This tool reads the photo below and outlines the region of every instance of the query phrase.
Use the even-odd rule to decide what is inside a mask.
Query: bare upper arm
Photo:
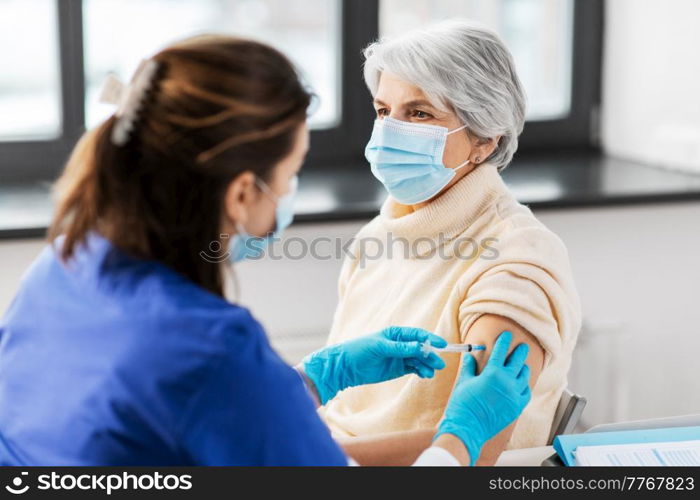
[[[533,335],[511,319],[497,315],[483,314],[470,326],[464,342],[475,344],[481,344],[486,346],[486,351],[474,353],[477,361],[479,372],[483,369],[487,361],[494,343],[500,333],[507,330],[513,334],[513,339],[510,350],[522,342],[529,345],[529,353],[526,363],[530,369],[530,387],[533,388],[542,370],[544,363],[544,350]],[[505,447],[513,431],[514,424],[512,424],[485,444],[477,464],[482,465],[490,465],[494,463]]]
[[[520,343],[526,343],[529,347],[529,352],[526,364],[528,364],[532,375],[531,384],[541,371],[544,363],[544,351],[540,344],[533,335],[511,319],[501,316],[489,314],[484,314],[477,319],[468,330],[465,341],[468,343],[485,345],[487,350],[473,353],[478,363],[479,372],[483,369],[489,356],[494,343],[500,333],[507,330],[513,334],[513,339],[510,350]]]

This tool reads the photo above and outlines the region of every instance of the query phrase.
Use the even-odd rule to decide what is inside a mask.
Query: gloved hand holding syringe
[[[448,344],[443,347],[436,347],[432,345],[427,341],[422,344],[421,349],[425,357],[429,356],[431,352],[439,353],[448,352],[457,353],[477,351],[482,351],[486,349],[486,345],[464,344]]]

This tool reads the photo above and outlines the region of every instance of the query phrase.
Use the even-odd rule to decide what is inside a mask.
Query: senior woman
[[[479,464],[492,464],[503,449],[545,445],[560,395],[567,384],[567,374],[581,321],[580,306],[564,244],[511,194],[498,173],[511,163],[525,118],[525,96],[508,49],[494,33],[464,20],[453,20],[371,44],[365,51],[364,77],[374,99],[376,122],[365,153],[373,174],[383,183],[389,195],[378,216],[357,233],[352,255],[344,263],[339,282],[339,301],[328,343],[332,344],[397,323],[431,330],[452,343],[474,343],[488,346],[478,362],[482,367],[499,332],[510,329],[517,341],[529,344],[532,400],[519,419],[485,445]],[[322,417],[360,463],[409,463],[430,439],[443,414],[458,373],[460,355],[443,354],[447,367],[432,380],[405,377],[389,382],[345,390],[322,410]]]

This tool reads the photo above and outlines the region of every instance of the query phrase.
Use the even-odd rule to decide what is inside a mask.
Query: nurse
[[[211,248],[227,248],[227,260],[237,261],[260,252],[273,234],[279,236],[292,219],[291,202],[308,145],[306,113],[310,98],[289,61],[278,51],[253,41],[223,37],[200,37],[169,47],[142,63],[128,86],[112,85],[106,97],[119,105],[114,115],[81,139],[57,185],[57,209],[49,234],[50,243],[29,269],[14,300],[0,324],[0,465],[347,465],[349,461],[315,411],[345,388],[407,376],[430,377],[445,364],[437,355],[423,356],[421,342],[444,345],[443,339],[421,329],[392,327],[311,353],[296,369],[285,364],[271,347],[261,326],[245,309],[224,299],[223,276],[227,263],[208,257]],[[524,343],[507,355],[512,336],[507,332],[500,335],[486,369],[477,376],[475,360],[468,354],[432,445],[418,459],[417,464],[474,464],[484,443],[516,418],[530,399]]]

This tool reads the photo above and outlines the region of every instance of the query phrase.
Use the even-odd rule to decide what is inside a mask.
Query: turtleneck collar
[[[495,165],[484,163],[467,174],[439,197],[414,212],[406,212],[405,207],[389,196],[380,209],[379,220],[383,227],[394,236],[412,241],[418,238],[437,239],[440,233],[447,241],[464,232],[486,208],[508,190]]]

